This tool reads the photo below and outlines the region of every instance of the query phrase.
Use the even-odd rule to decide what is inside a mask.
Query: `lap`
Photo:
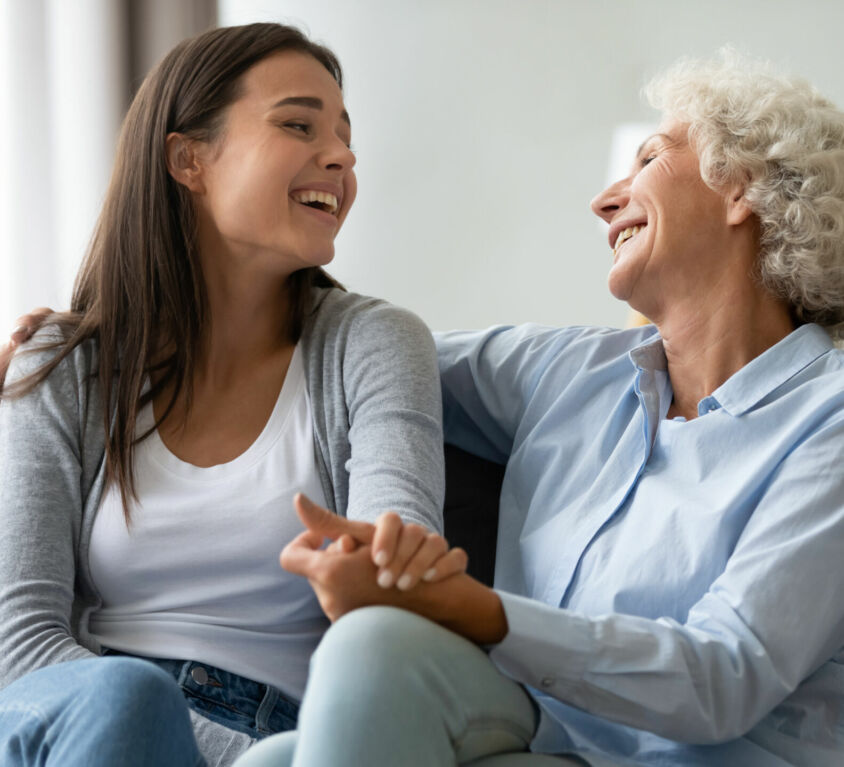
[[[295,764],[332,764],[334,744],[320,737],[320,730],[331,731],[331,740],[352,745],[360,763],[380,763],[390,754],[401,764],[465,763],[495,753],[526,751],[539,721],[536,706],[521,686],[498,671],[485,652],[472,643],[437,624],[406,611],[387,607],[368,607],[347,614],[331,627],[314,655],[308,687],[300,715],[300,737]],[[368,739],[359,735],[378,724],[378,737]]]

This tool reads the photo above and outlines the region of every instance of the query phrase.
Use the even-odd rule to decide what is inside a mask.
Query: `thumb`
[[[307,529],[330,539],[335,540],[345,534],[350,536],[360,543],[365,544],[371,543],[374,535],[374,526],[365,522],[349,520],[334,513],[314,503],[304,493],[297,493],[294,497],[294,506],[299,517]]]
[[[318,555],[323,542],[322,536],[309,530],[305,530],[288,543],[282,550],[279,557],[281,567],[290,572],[307,577],[311,574],[310,570],[318,561]]]

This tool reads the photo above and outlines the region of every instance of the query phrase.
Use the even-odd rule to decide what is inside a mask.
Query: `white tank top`
[[[103,646],[138,655],[200,661],[276,687],[299,699],[305,686],[309,658],[328,624],[307,581],[281,569],[278,559],[282,547],[303,529],[292,507],[293,494],[301,491],[325,505],[316,464],[310,403],[306,388],[300,348],[296,348],[275,407],[262,433],[244,453],[227,463],[203,469],[179,460],[165,447],[157,431],[136,447],[135,466],[138,500],[131,510],[131,527],[127,530],[116,486],[105,494],[93,527],[90,548],[90,571],[104,604],[90,618],[91,633]],[[139,413],[138,435],[153,425],[152,405]]]

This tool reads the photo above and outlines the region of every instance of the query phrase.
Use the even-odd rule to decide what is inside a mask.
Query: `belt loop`
[[[188,680],[190,673],[191,669],[192,661],[184,661],[181,665],[181,667],[178,672],[177,681],[180,686],[184,687]]]
[[[255,715],[255,726],[258,731],[270,732],[269,721],[279,697],[279,691],[271,685],[266,685],[266,691],[260,704],[259,705]]]

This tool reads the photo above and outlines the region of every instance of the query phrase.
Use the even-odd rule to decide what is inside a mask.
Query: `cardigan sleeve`
[[[444,495],[444,470],[441,396],[433,338],[424,323],[412,313],[383,302],[379,302],[353,314],[348,324],[342,363],[342,377],[348,415],[350,457],[346,464],[349,475],[347,517],[372,521],[385,510],[397,511],[406,522],[414,522],[438,532],[442,532],[442,507]]]
[[[81,369],[84,353],[73,353],[52,372],[48,379],[24,397],[0,400],[0,589],[0,687],[5,687],[17,678],[40,667],[80,658],[93,657],[93,653],[80,645],[73,636],[71,628],[76,574],[75,552],[79,541],[83,499],[83,452],[82,441],[85,395],[80,388],[88,372]],[[48,352],[17,353],[8,373],[9,382],[20,379],[50,358]]]

